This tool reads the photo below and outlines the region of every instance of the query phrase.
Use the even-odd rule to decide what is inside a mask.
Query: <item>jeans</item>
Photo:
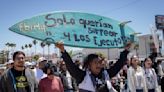
[[[155,92],[155,89],[148,89],[148,92]]]
[[[136,89],[136,92],[143,92],[143,89]]]
[[[161,88],[162,92],[164,92],[164,77],[162,77],[161,82]]]

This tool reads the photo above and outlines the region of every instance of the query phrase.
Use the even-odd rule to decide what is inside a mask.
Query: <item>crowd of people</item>
[[[132,55],[128,58],[129,52],[130,44],[126,45],[124,50],[120,54],[120,56],[116,63],[107,63],[104,58],[96,54],[91,54],[87,55],[82,63],[78,60],[74,61],[72,59],[65,49],[63,43],[56,43],[55,46],[60,49],[61,53],[61,60],[54,64],[51,60],[47,60],[43,57],[39,58],[37,62],[30,63],[25,62],[25,54],[21,51],[16,51],[13,55],[13,59],[6,63],[6,69],[0,69],[0,92],[164,92],[164,67],[161,66],[162,61],[158,61],[156,65],[153,60],[155,57],[150,56],[146,58],[142,63],[136,55]]]

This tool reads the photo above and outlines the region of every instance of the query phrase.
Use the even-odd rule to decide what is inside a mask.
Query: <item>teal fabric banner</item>
[[[92,14],[76,12],[53,12],[55,13],[50,13],[38,16],[33,17],[29,19],[26,19],[16,24],[9,28],[10,30],[19,34],[34,38],[39,40],[46,41],[53,43],[60,41],[63,41],[65,45],[70,46],[80,47],[93,48],[112,48],[123,47],[125,42],[129,41],[130,40],[134,40],[134,38],[131,34],[135,33],[134,32],[130,27],[126,26],[125,25],[122,31],[120,27],[120,22],[110,18],[105,17]]]

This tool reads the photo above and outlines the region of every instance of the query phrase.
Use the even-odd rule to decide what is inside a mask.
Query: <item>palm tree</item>
[[[25,46],[26,50],[28,47],[28,45],[26,43]]]
[[[12,47],[16,47],[16,44],[14,43],[10,43],[11,48]]]
[[[28,46],[30,49],[30,56],[32,60],[32,55],[31,50],[32,44],[29,44]]]
[[[22,46],[21,49],[24,50],[24,46]]]
[[[41,42],[40,45],[42,47],[43,51],[43,58],[44,56],[44,48],[46,44],[43,42]]]
[[[26,51],[27,57],[28,55],[28,46],[29,45],[25,44]]]
[[[8,42],[4,45],[9,46],[10,43]]]
[[[7,48],[7,51],[9,51],[10,43],[8,42],[5,44]]]
[[[8,51],[10,47],[13,49],[17,46],[16,45],[15,43],[8,43],[4,44],[8,47]]]
[[[16,46],[16,44],[14,43],[10,43],[11,50],[14,51],[14,50]]]
[[[23,46],[21,46],[22,51],[24,52],[25,47]]]
[[[35,56],[36,54],[36,44],[38,43],[37,40],[33,40],[33,44],[35,45]]]
[[[11,50],[11,54],[12,56],[15,50],[16,44],[14,43],[10,43]]]
[[[48,61],[50,58],[50,47],[51,43],[50,42],[46,42],[46,44],[48,47]]]
[[[7,42],[5,45],[7,46],[7,51],[6,49],[7,53],[7,59],[8,59],[10,51],[11,51],[11,55],[12,55],[16,46],[16,44],[15,43],[11,43]]]
[[[33,47],[32,46],[32,44],[29,44],[29,48]]]
[[[8,62],[9,54],[10,50],[9,49],[10,47],[10,43],[8,42],[5,44],[7,48],[6,53],[6,59],[7,57],[6,62]]]

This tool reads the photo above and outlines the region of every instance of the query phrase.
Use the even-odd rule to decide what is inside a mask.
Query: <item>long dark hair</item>
[[[144,65],[145,68],[145,63],[149,58],[150,60],[152,59],[148,57],[146,58],[145,58],[144,62],[143,66]],[[151,60],[151,62],[152,62],[152,61]]]

